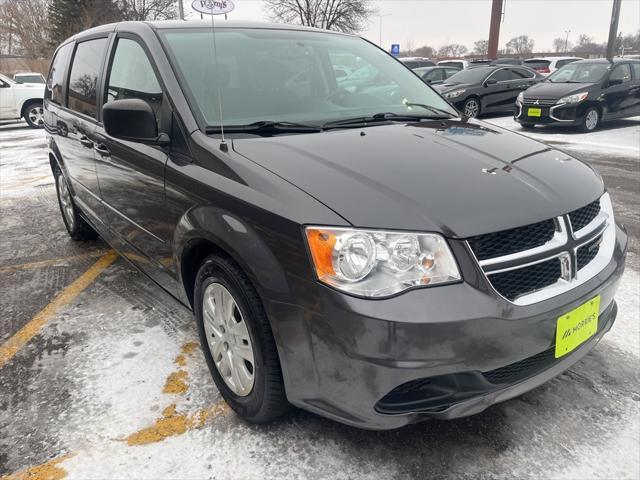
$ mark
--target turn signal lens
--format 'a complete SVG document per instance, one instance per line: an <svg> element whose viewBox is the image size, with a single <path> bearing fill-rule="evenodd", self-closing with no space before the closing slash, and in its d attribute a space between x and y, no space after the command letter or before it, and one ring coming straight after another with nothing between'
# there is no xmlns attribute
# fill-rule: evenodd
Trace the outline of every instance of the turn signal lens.
<svg viewBox="0 0 640 480"><path fill-rule="evenodd" d="M377 298L392 295L416 286L430 286L458 281L461 279L456 263L445 239L441 235L340 228L308 227L306 231L306 237L317 276L320 281L342 291L361 296Z"/></svg>

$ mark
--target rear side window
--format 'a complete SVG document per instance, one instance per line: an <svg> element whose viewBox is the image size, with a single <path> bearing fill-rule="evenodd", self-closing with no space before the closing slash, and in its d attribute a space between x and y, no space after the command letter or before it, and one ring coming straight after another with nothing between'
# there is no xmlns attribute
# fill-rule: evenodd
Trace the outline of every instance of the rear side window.
<svg viewBox="0 0 640 480"><path fill-rule="evenodd" d="M99 75L107 43L107 38L101 38L82 42L77 45L72 64L69 78L68 99L68 107L73 110L97 119L97 94Z"/></svg>
<svg viewBox="0 0 640 480"><path fill-rule="evenodd" d="M636 81L640 80L640 63L633 63L632 66L634 74L635 79Z"/></svg>
<svg viewBox="0 0 640 480"><path fill-rule="evenodd" d="M497 80L498 82L503 81L511 80L512 76L509 69L504 68L499 70L498 70L491 75L490 78L493 79Z"/></svg>
<svg viewBox="0 0 640 480"><path fill-rule="evenodd" d="M521 68L513 68L512 70L511 68L514 78L516 79L529 78L533 78L535 75L535 73L531 71Z"/></svg>
<svg viewBox="0 0 640 480"><path fill-rule="evenodd" d="M56 104L61 105L64 103L63 96L63 87L65 72L69 57L73 48L73 44L69 43L58 50L52 62L47 80L45 92L45 98Z"/></svg>

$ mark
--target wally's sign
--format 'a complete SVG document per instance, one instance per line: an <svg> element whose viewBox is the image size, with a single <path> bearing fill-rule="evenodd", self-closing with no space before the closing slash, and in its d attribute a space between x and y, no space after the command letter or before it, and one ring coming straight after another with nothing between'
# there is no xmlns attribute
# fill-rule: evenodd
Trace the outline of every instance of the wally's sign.
<svg viewBox="0 0 640 480"><path fill-rule="evenodd" d="M228 13L234 10L235 6L232 0L194 0L192 3L192 8L197 11L204 14L211 15L220 15Z"/></svg>

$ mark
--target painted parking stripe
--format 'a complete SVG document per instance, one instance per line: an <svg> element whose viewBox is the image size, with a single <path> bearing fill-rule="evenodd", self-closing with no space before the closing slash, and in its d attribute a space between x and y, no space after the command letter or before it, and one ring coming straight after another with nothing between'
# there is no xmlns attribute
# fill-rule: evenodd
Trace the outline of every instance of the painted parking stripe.
<svg viewBox="0 0 640 480"><path fill-rule="evenodd" d="M117 255L114 251L110 251L95 262L90 268L52 300L46 307L37 314L24 326L0 347L0 369L13 358L19 350L35 336L61 308L65 306L75 299L82 291L94 281L99 274L115 261Z"/></svg>
<svg viewBox="0 0 640 480"><path fill-rule="evenodd" d="M0 273L7 273L19 270L26 270L61 264L70 262L79 261L102 256L108 253L102 250L77 255L44 260L17 264L0 267Z"/></svg>

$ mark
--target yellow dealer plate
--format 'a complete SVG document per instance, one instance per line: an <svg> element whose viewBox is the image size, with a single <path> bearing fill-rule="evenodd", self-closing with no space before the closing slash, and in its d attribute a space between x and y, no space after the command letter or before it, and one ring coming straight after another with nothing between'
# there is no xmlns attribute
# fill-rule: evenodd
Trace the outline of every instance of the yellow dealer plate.
<svg viewBox="0 0 640 480"><path fill-rule="evenodd" d="M598 320L600 300L599 295L557 319L555 353L555 358L558 358L572 351L596 333L598 328Z"/></svg>
<svg viewBox="0 0 640 480"><path fill-rule="evenodd" d="M533 117L541 117L542 108L528 108L528 116Z"/></svg>

